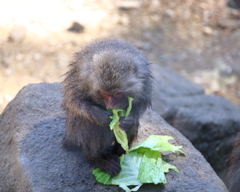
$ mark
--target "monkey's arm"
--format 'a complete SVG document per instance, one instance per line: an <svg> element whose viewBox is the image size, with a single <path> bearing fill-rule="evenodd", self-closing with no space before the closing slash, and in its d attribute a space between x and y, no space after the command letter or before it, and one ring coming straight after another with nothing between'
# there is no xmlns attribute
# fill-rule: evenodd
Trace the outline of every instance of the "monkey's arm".
<svg viewBox="0 0 240 192"><path fill-rule="evenodd" d="M66 105L73 113L78 115L82 118L85 119L102 126L108 126L111 121L110 117L112 114L112 113L108 111L101 108L94 103L89 99L76 96L71 95L73 96L69 97L71 100L71 102L66 101Z"/></svg>

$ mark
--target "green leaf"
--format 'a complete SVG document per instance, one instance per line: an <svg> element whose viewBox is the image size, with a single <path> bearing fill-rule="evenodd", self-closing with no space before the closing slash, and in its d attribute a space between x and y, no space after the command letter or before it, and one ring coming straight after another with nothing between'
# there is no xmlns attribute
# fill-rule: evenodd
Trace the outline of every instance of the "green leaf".
<svg viewBox="0 0 240 192"><path fill-rule="evenodd" d="M129 104L125 114L124 117L128 117L130 114L130 112L132 108L132 104L133 98L129 97L128 98L128 102Z"/></svg>
<svg viewBox="0 0 240 192"><path fill-rule="evenodd" d="M122 109L118 108L114 109L111 109L107 108L107 110L112 112L113 114L113 116L111 116L112 120L109 125L111 130L113 130L117 141L126 152L128 153L129 149L128 142L128 138L126 132L119 127L119 120L121 117L125 117L129 116L132 107L132 103L133 99L134 98L128 97L129 106L128 107L126 111L126 112Z"/></svg>
<svg viewBox="0 0 240 192"><path fill-rule="evenodd" d="M106 173L100 173L99 170L95 171L94 172L97 180L102 183L105 184L117 185L127 192L136 191L140 188L143 183L152 183L157 184L161 183L165 184L167 183L165 175L171 169L179 173L178 169L174 166L162 160L162 156L160 152L161 150L166 151L179 151L180 146L174 146L166 141L172 139L172 137L166 136L150 136L150 137L138 145L130 149L130 153L127 155L122 155L120 158L121 172L117 176L113 177ZM135 186L134 188L130 188L130 186Z"/></svg>
<svg viewBox="0 0 240 192"><path fill-rule="evenodd" d="M175 172L180 173L180 172L175 166L168 163L164 161L163 162L162 160L163 164L164 173L168 173L170 169L174 170Z"/></svg>
<svg viewBox="0 0 240 192"><path fill-rule="evenodd" d="M163 136L153 135L148 138L136 146L129 149L128 144L127 134L119 127L119 120L121 117L125 117L129 116L132 106L132 98L128 97L129 105L126 111L119 109L106 109L113 113L112 120L110 124L110 129L114 131L115 136L117 140L121 145L123 149L128 153L120 157L121 172L116 176L113 177L109 174L104 172L100 169L96 169L92 171L95 176L97 181L103 184L108 185L117 185L127 192L136 191L141 187L143 183L152 183L157 184L161 183L165 184L167 183L165 175L171 169L179 173L179 170L175 166L168 163L162 160L162 156L161 152L175 152L177 151L185 155L185 153L181 150L182 146L175 146L169 143L168 140L173 140L173 138L169 136Z"/></svg>
<svg viewBox="0 0 240 192"><path fill-rule="evenodd" d="M142 159L142 155L136 152L133 152L133 153L126 155L121 155L125 158L122 159L121 166L121 172L116 176L112 178L112 183L114 184L118 184L123 183L128 186L141 184L139 180L138 181L139 167Z"/></svg>
<svg viewBox="0 0 240 192"><path fill-rule="evenodd" d="M140 166L139 177L138 177L141 183L152 183L157 184L161 183L165 184L167 183L162 162L161 154L160 153L155 151L147 150L144 154Z"/></svg>
<svg viewBox="0 0 240 192"><path fill-rule="evenodd" d="M123 109L117 108L115 109L107 109L113 113L113 116L109 117L113 120L109 123L111 124L109 125L111 130L113 130L115 126L119 126L119 121L120 117L119 114L122 110L123 112Z"/></svg>
<svg viewBox="0 0 240 192"><path fill-rule="evenodd" d="M163 152L165 151L174 152L178 151L182 153L182 154L186 154L181 150L182 146L175 146L169 143L168 140L173 140L173 138L169 136L163 136L155 135L151 135L151 136L136 146L132 147L130 150L131 151L138 150L138 152L140 152L144 153L147 149L151 149L153 151Z"/></svg>
<svg viewBox="0 0 240 192"><path fill-rule="evenodd" d="M111 179L111 175L102 171L99 167L98 169L93 170L92 172L95 176L97 181L100 183L107 185L111 185L112 184Z"/></svg>
<svg viewBox="0 0 240 192"><path fill-rule="evenodd" d="M134 191L136 191L140 188L142 184L138 178L139 170L140 162L141 164L142 155L137 153L138 152L132 152L131 154L127 155L123 155L120 157L121 161L121 171L118 175L113 177L107 173L104 172L100 169L96 169L92 171L95 176L97 181L103 184L110 185L118 185L127 192ZM129 186L137 186L131 189L130 190Z"/></svg>
<svg viewBox="0 0 240 192"><path fill-rule="evenodd" d="M128 142L128 140L126 132L119 127L119 125L115 126L114 126L113 130L116 137L117 142L120 143L122 148L128 153L129 149Z"/></svg>

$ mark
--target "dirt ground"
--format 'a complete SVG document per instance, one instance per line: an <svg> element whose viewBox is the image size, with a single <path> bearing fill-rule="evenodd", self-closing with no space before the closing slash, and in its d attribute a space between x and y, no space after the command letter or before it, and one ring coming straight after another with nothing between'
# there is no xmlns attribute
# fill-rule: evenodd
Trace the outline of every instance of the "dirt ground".
<svg viewBox="0 0 240 192"><path fill-rule="evenodd" d="M62 75L67 71L67 67L74 53L87 43L97 38L123 38L135 44L139 49L143 50L152 62L168 67L184 76L190 80L202 86L207 94L217 94L226 98L240 108L240 15L239 11L227 8L225 0L202 0L198 1L192 0L176 0L172 1L164 0L84 0L80 1L74 0L31 1L27 0L10 0L0 3L0 113L4 108L15 96L22 87L30 83L49 82L59 82L63 80ZM72 22L77 22L82 26L79 33L66 30L71 26Z"/></svg>

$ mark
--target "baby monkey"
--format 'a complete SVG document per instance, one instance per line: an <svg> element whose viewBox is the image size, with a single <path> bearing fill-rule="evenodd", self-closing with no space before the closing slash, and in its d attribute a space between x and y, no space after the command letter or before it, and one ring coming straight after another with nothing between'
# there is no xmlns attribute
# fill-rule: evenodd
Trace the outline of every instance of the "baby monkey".
<svg viewBox="0 0 240 192"><path fill-rule="evenodd" d="M84 156L95 166L112 175L117 175L121 170L119 157L125 152L116 140L113 132L109 127L111 113L105 107L112 109L119 108L126 110L128 106L128 96L134 98L130 115L120 119L120 128L126 131L130 145L137 134L139 123L139 119L146 109L151 106L152 86L152 76L149 67L149 61L141 52L125 41L119 40L99 40L89 44L79 52L77 52L71 64L69 65L70 69L66 74L65 80L63 81L64 89L64 97L63 104L66 114L66 130L65 145L68 146L72 145L81 148Z"/></svg>

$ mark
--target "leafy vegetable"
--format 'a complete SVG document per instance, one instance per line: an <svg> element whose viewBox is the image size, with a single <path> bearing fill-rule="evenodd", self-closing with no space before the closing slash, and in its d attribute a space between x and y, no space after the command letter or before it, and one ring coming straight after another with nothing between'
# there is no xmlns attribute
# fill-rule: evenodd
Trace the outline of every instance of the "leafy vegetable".
<svg viewBox="0 0 240 192"><path fill-rule="evenodd" d="M149 149L153 151L165 152L164 151L174 152L178 151L185 155L185 153L179 149L183 148L181 147L183 146L175 146L169 143L168 140L175 140L172 137L168 136L163 136L151 135L149 138L143 141L136 146L131 148L130 152L131 151L138 150L139 152L143 152Z"/></svg>
<svg viewBox="0 0 240 192"><path fill-rule="evenodd" d="M165 184L167 183L165 175L171 169L179 173L176 167L162 160L162 156L160 152L168 151L173 152L179 151L181 153L185 154L180 150L181 146L174 146L166 141L174 138L167 136L162 136L152 135L147 139L142 142L136 146L131 148L128 155L123 155L120 157L121 161L121 171L118 175L113 177L108 174L103 172L99 169L92 170L98 182L108 185L118 185L127 192L136 191L140 188L143 183L152 183L157 184L161 183ZM136 186L130 190L129 186Z"/></svg>
<svg viewBox="0 0 240 192"><path fill-rule="evenodd" d="M132 190L127 187L130 186L137 186L135 187L135 191L136 191L140 188L142 184L138 178L139 171L139 167L141 162L141 154L136 153L138 152L133 152L128 155L123 155L119 158L124 161L121 161L121 166L122 170L121 171L118 175L113 177L108 174L109 173L102 172L106 174L104 175L103 175L101 170L100 169L96 169L92 171L95 176L97 181L104 184L106 183L109 185L120 185L118 186L122 188L127 192L134 191L132 188ZM101 177L101 180L97 178ZM100 173L102 174L100 177Z"/></svg>
<svg viewBox="0 0 240 192"><path fill-rule="evenodd" d="M112 112L113 114L114 115L109 118L113 119L110 124L110 129L113 130L117 141L121 144L122 148L128 153L129 148L128 144L128 140L126 132L119 127L119 121L121 117L128 117L130 113L132 107L132 103L133 99L134 98L128 97L128 100L129 104L127 110L125 111L122 109L118 108L114 109L110 109L108 108L107 110Z"/></svg>
<svg viewBox="0 0 240 192"><path fill-rule="evenodd" d="M125 111L119 108L113 110L109 109L108 110L113 112L112 121L110 124L110 129L114 131L115 136L117 140L121 145L123 149L128 153L120 157L121 172L116 176L113 177L109 174L104 172L100 169L96 169L92 171L95 176L97 181L103 184L108 185L117 185L127 192L136 191L141 187L143 183L152 183L157 184L161 183L165 184L167 183L165 175L171 169L179 173L178 169L174 166L162 160L162 156L161 152L179 152L185 155L185 153L181 150L182 146L175 146L169 143L168 140L173 140L173 138L169 136L161 136L153 135L148 138L136 146L129 149L128 144L127 134L119 127L119 120L121 117L125 117L129 116L132 106L132 102L133 98L128 97L129 105L127 110ZM136 186L130 189L129 186Z"/></svg>

